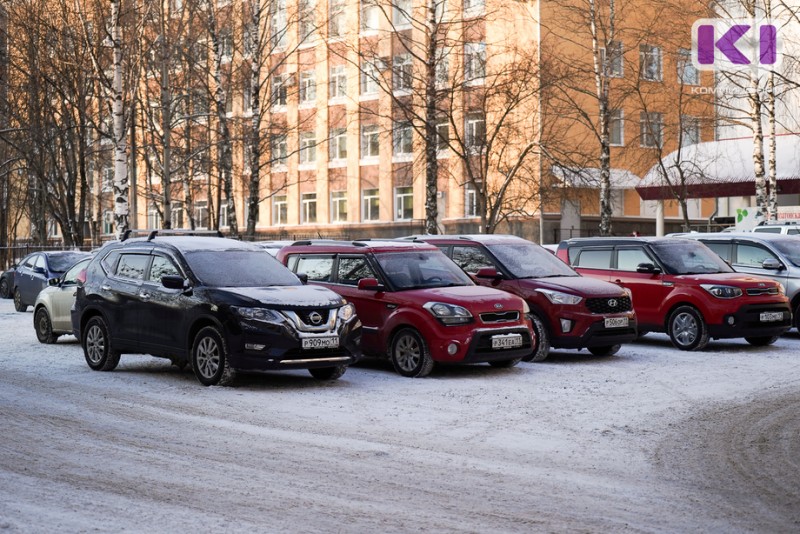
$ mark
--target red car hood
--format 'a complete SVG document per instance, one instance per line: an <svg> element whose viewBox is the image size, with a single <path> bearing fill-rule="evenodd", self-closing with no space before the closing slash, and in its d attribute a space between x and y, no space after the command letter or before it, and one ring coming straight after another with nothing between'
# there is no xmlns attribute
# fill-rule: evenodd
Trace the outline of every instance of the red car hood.
<svg viewBox="0 0 800 534"><path fill-rule="evenodd" d="M596 297L618 297L625 294L622 288L613 283L589 277L579 276L574 276L570 277L562 277L527 279L518 279L519 287L524 290L526 295L540 288L560 291L589 298Z"/></svg>
<svg viewBox="0 0 800 534"><path fill-rule="evenodd" d="M741 288L753 288L776 287L781 284L773 280L761 277L740 273L717 273L715 274L672 275L671 278L677 281L686 281L684 282L691 285L702 284L722 284L734 286Z"/></svg>
<svg viewBox="0 0 800 534"><path fill-rule="evenodd" d="M477 286L464 286L417 289L396 292L392 294L397 298L407 299L416 303L420 306L432 301L458 305L462 306L470 310L473 314L491 311L495 312L499 310L511 310L522 311L525 303L521 298L506 292L491 288L475 285Z"/></svg>

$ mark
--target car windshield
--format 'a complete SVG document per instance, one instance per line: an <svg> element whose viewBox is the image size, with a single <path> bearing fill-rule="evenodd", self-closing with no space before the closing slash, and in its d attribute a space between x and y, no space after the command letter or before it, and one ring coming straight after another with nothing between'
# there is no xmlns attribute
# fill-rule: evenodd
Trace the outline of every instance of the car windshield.
<svg viewBox="0 0 800 534"><path fill-rule="evenodd" d="M545 249L533 243L515 243L511 244L502 244L488 245L487 247L509 272L516 278L570 277L580 275L564 262Z"/></svg>
<svg viewBox="0 0 800 534"><path fill-rule="evenodd" d="M794 265L800 267L800 239L796 238L792 238L791 240L787 240L773 241L771 244L779 251Z"/></svg>
<svg viewBox="0 0 800 534"><path fill-rule="evenodd" d="M687 239L675 239L653 242L651 246L658 256L659 260L663 263L668 273L680 275L689 274L708 274L733 272L735 271L714 252L706 246L699 242Z"/></svg>
<svg viewBox="0 0 800 534"><path fill-rule="evenodd" d="M217 251L201 251L185 252L185 258L189 266L197 278L205 285L211 287L249 287L292 286L301 285L299 279L289 270L268 253L262 250L231 250Z"/></svg>
<svg viewBox="0 0 800 534"><path fill-rule="evenodd" d="M51 271L64 273L67 269L78 261L89 256L89 254L87 253L74 252L76 253L52 254L48 256L48 262Z"/></svg>
<svg viewBox="0 0 800 534"><path fill-rule="evenodd" d="M375 254L376 258L382 269L392 286L399 290L474 285L469 277L443 253L437 250L411 251Z"/></svg>

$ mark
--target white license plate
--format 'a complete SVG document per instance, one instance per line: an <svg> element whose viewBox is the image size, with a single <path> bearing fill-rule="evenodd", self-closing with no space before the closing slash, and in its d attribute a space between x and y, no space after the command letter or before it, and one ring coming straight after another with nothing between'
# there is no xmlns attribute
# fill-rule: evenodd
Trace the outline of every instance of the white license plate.
<svg viewBox="0 0 800 534"><path fill-rule="evenodd" d="M339 348L339 337L322 337L320 338L306 338L302 339L302 349L318 349Z"/></svg>
<svg viewBox="0 0 800 534"><path fill-rule="evenodd" d="M492 336L492 349L501 349L510 348L521 347L523 343L522 334L506 334L504 335L498 335Z"/></svg>
<svg viewBox="0 0 800 534"><path fill-rule="evenodd" d="M626 327L629 325L629 321L628 317L619 317L617 318L605 318L604 321L605 328L613 328Z"/></svg>
<svg viewBox="0 0 800 534"><path fill-rule="evenodd" d="M783 321L783 312L762 312L760 315L760 322L766 322Z"/></svg>

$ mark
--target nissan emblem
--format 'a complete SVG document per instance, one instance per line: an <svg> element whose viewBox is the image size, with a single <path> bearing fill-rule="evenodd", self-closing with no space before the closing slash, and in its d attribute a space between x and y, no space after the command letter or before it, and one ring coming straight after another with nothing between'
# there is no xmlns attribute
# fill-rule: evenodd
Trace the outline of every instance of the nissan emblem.
<svg viewBox="0 0 800 534"><path fill-rule="evenodd" d="M311 313L308 315L310 322L314 325L318 325L322 322L322 318L321 314L315 311Z"/></svg>

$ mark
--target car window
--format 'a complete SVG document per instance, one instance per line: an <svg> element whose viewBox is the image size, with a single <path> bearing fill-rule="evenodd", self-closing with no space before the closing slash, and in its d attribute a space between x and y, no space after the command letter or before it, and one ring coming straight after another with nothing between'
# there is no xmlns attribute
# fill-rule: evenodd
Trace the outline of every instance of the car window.
<svg viewBox="0 0 800 534"><path fill-rule="evenodd" d="M786 233L790 235L800 235L800 230L799 230L796 228L789 228Z"/></svg>
<svg viewBox="0 0 800 534"><path fill-rule="evenodd" d="M476 273L479 269L488 267L492 268L496 268L493 262L484 251L477 247L473 246L454 246L453 251L452 258L455 263L465 271L469 273Z"/></svg>
<svg viewBox="0 0 800 534"><path fill-rule="evenodd" d="M114 273L116 270L117 263L119 259L121 252L118 250L113 250L103 258L101 262L104 268L107 273Z"/></svg>
<svg viewBox="0 0 800 534"><path fill-rule="evenodd" d="M64 274L63 279L62 285L75 285L77 282L77 277L82 270L86 268L91 258L87 258L77 263Z"/></svg>
<svg viewBox="0 0 800 534"><path fill-rule="evenodd" d="M159 282L162 276L181 276L181 272L179 270L169 258L163 256L155 255L150 268L149 276L149 280Z"/></svg>
<svg viewBox="0 0 800 534"><path fill-rule="evenodd" d="M731 251L732 248L731 243L701 241L712 250L724 260L728 262L732 262Z"/></svg>
<svg viewBox="0 0 800 534"><path fill-rule="evenodd" d="M88 253L80 252L74 252L72 253L66 253L52 254L48 256L47 260L49 263L51 270L57 272L63 272L65 271L77 262L83 258L89 257Z"/></svg>
<svg viewBox="0 0 800 534"><path fill-rule="evenodd" d="M634 248L628 248L618 249L617 254L617 268L618 270L635 272L639 264L644 263L653 263L653 261L641 247Z"/></svg>
<svg viewBox="0 0 800 534"><path fill-rule="evenodd" d="M40 267L38 268L46 269L46 261L44 256L40 254L41 255L37 255L35 263L35 267Z"/></svg>
<svg viewBox="0 0 800 534"><path fill-rule="evenodd" d="M333 267L333 255L322 256L317 254L312 256L300 256L295 266L295 272L300 273L305 273L308 277L308 281L331 282L331 275Z"/></svg>
<svg viewBox="0 0 800 534"><path fill-rule="evenodd" d="M25 258L21 264L24 267L29 268L33 268L34 265L36 260L37 255L32 255L26 258Z"/></svg>
<svg viewBox="0 0 800 534"><path fill-rule="evenodd" d="M517 242L487 245L487 247L501 265L515 277L520 278L529 278L564 277L579 276L574 270L547 250L536 244L521 240Z"/></svg>
<svg viewBox="0 0 800 534"><path fill-rule="evenodd" d="M122 254L117 267L116 274L118 277L136 280L143 280L150 257L149 255L141 254Z"/></svg>
<svg viewBox="0 0 800 534"><path fill-rule="evenodd" d="M254 247L250 249L214 250L200 250L185 252L184 258L189 268L201 283L209 287L258 287L295 286L302 285L298 277L263 249ZM225 268L220 268L223 263Z"/></svg>
<svg viewBox="0 0 800 534"><path fill-rule="evenodd" d="M767 233L781 233L781 228L779 227L760 227L759 228L755 228L754 227L753 232Z"/></svg>
<svg viewBox="0 0 800 534"><path fill-rule="evenodd" d="M750 267L762 267L762 264L765 259L777 259L776 256L764 248L756 245L738 243L737 246L737 255L735 264L738 265Z"/></svg>
<svg viewBox="0 0 800 534"><path fill-rule="evenodd" d="M366 257L362 255L354 257L344 257L340 256L338 265L337 278L338 283L349 285L357 285L359 280L363 278L377 278L376 274L368 262Z"/></svg>
<svg viewBox="0 0 800 534"><path fill-rule="evenodd" d="M376 258L386 276L395 288L399 290L470 285L474 285L470 278L454 263L439 250L396 252L375 254Z"/></svg>
<svg viewBox="0 0 800 534"><path fill-rule="evenodd" d="M582 249L575 259L574 265L577 267L601 269L610 269L611 267L612 250L610 249Z"/></svg>
<svg viewBox="0 0 800 534"><path fill-rule="evenodd" d="M733 272L733 269L716 254L701 242L688 239L678 239L670 238L651 243L651 247L665 268L667 273L676 275L695 274L708 274L724 272Z"/></svg>

